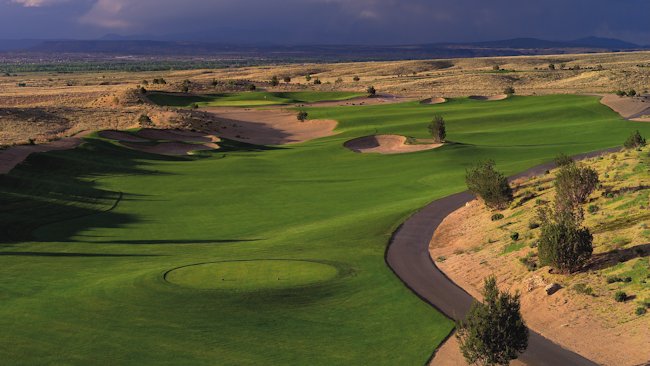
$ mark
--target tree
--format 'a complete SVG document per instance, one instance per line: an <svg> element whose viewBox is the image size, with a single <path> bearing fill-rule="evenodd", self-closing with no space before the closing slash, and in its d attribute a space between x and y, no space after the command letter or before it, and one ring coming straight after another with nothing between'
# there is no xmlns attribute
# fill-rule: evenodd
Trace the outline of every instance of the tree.
<svg viewBox="0 0 650 366"><path fill-rule="evenodd" d="M277 76L273 76L270 82L272 86L278 86L279 84L279 80Z"/></svg>
<svg viewBox="0 0 650 366"><path fill-rule="evenodd" d="M515 94L515 89L511 86L504 88L504 94L511 95Z"/></svg>
<svg viewBox="0 0 650 366"><path fill-rule="evenodd" d="M442 116L436 115L433 120L429 125L428 128L433 138L436 143L441 143L445 141L446 135L446 127L444 119Z"/></svg>
<svg viewBox="0 0 650 366"><path fill-rule="evenodd" d="M360 77L358 76L354 76L353 79L353 81L358 82L360 81Z"/></svg>
<svg viewBox="0 0 650 366"><path fill-rule="evenodd" d="M211 83L211 84L213 87L217 87L219 84L219 82L215 79L213 79Z"/></svg>
<svg viewBox="0 0 650 366"><path fill-rule="evenodd" d="M496 64L493 66L493 70L496 71L500 71L501 69L500 65Z"/></svg>
<svg viewBox="0 0 650 366"><path fill-rule="evenodd" d="M290 76L285 76L283 79L284 82L288 84L289 83L290 83L292 79L291 78Z"/></svg>
<svg viewBox="0 0 650 366"><path fill-rule="evenodd" d="M188 93L190 90L191 85L191 81L189 80L184 80L181 85L181 91L184 93Z"/></svg>
<svg viewBox="0 0 650 366"><path fill-rule="evenodd" d="M541 265L548 265L562 272L570 272L574 271L584 264L591 256L593 251L592 241L593 237L588 229L580 226L580 220L575 217L571 212L563 211L559 211L553 212L548 209L541 209L539 214L541 223L541 233L538 245L538 255Z"/></svg>
<svg viewBox="0 0 650 366"><path fill-rule="evenodd" d="M305 76L306 81L308 82L312 80L312 76L308 74L308 75Z"/></svg>
<svg viewBox="0 0 650 366"><path fill-rule="evenodd" d="M635 97L637 94L636 90L634 89L630 89L627 93L627 95L631 97Z"/></svg>
<svg viewBox="0 0 650 366"><path fill-rule="evenodd" d="M638 130L635 131L635 132L630 135L627 139L624 144L624 147L628 149L633 149L646 146L646 139L642 136Z"/></svg>
<svg viewBox="0 0 650 366"><path fill-rule="evenodd" d="M627 96L627 92L622 90L617 90L615 93L616 95L620 97L624 97Z"/></svg>
<svg viewBox="0 0 650 366"><path fill-rule="evenodd" d="M369 96L375 96L377 91L376 90L374 86L370 86L367 88L367 92Z"/></svg>
<svg viewBox="0 0 650 366"><path fill-rule="evenodd" d="M256 89L256 85L252 83L248 85L248 90L251 91L255 91Z"/></svg>
<svg viewBox="0 0 650 366"><path fill-rule="evenodd" d="M138 124L139 122L140 126L147 127L152 125L153 124L151 119L148 115L144 114L141 114L138 119Z"/></svg>
<svg viewBox="0 0 650 366"><path fill-rule="evenodd" d="M305 111L299 111L297 114L297 118L300 122L304 122L308 117L308 113Z"/></svg>
<svg viewBox="0 0 650 366"><path fill-rule="evenodd" d="M582 167L574 163L561 166L554 183L556 191L556 211L571 214L578 218L582 218L582 204L586 203L588 197L596 188L599 182L598 173L593 169L589 167Z"/></svg>
<svg viewBox="0 0 650 366"><path fill-rule="evenodd" d="M313 82L314 85L318 85L322 84L321 80L318 78L316 78Z"/></svg>
<svg viewBox="0 0 650 366"><path fill-rule="evenodd" d="M548 65L549 70L556 70L556 68L555 64L551 63Z"/></svg>
<svg viewBox="0 0 650 366"><path fill-rule="evenodd" d="M483 291L484 303L474 301L464 321L459 323L456 336L459 341L461 352L468 363L473 364L479 363L483 365L509 365L510 361L518 358L519 354L525 351L528 346L528 331L520 311L520 294L511 295L506 292L500 292L498 288L494 277L488 277L485 281Z"/></svg>
<svg viewBox="0 0 650 366"><path fill-rule="evenodd" d="M487 160L479 163L472 168L466 171L466 183L469 190L481 198L489 208L504 209L513 199L513 192L506 177L501 173L495 170L495 163L491 160Z"/></svg>

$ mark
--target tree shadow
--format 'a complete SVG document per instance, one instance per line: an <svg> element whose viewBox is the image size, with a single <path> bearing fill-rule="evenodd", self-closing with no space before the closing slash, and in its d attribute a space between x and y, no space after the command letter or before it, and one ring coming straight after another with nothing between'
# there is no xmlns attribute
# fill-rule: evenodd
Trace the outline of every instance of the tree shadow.
<svg viewBox="0 0 650 366"><path fill-rule="evenodd" d="M36 257L117 257L157 257L160 255L138 254L118 254L96 253L77 253L55 252L0 252L0 256L13 256Z"/></svg>
<svg viewBox="0 0 650 366"><path fill-rule="evenodd" d="M57 227L56 241L65 241L80 232L91 227L117 228L143 220L135 215L114 210L122 200L136 201L148 199L145 195L114 191L105 188L100 184L102 179L123 176L137 175L160 176L169 174L156 169L156 161L180 162L201 159L207 156L174 157L152 154L129 149L119 145L99 139L90 138L76 149L33 154L9 173L0 176L0 243L16 243L28 241L51 241L34 238L34 231L47 225L66 223ZM275 149L233 141L224 141L222 151L253 151L257 152ZM75 220L98 214L102 215L101 220ZM211 153L208 157L215 157Z"/></svg>
<svg viewBox="0 0 650 366"><path fill-rule="evenodd" d="M116 240L96 241L92 241L93 244L105 244L128 245L146 245L185 244L223 244L234 243L253 242L262 240L264 239L252 239L248 240L238 239L213 239L203 240L181 239L179 240Z"/></svg>
<svg viewBox="0 0 650 366"><path fill-rule="evenodd" d="M635 258L642 258L650 255L650 243L627 248L614 250L609 252L596 254L594 254L584 270L600 270L611 267L619 263L626 262Z"/></svg>

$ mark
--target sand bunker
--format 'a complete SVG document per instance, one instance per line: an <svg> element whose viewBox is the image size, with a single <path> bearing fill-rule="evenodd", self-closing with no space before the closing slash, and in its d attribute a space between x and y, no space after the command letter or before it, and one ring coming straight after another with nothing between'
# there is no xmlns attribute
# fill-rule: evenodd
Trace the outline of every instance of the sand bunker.
<svg viewBox="0 0 650 366"><path fill-rule="evenodd" d="M440 97L433 97L435 98L430 98L422 100L420 103L421 104L431 105L438 104L446 103L447 101L447 99Z"/></svg>
<svg viewBox="0 0 650 366"><path fill-rule="evenodd" d="M437 148L443 145L438 143L423 143L407 144L407 139L405 136L395 135L371 135L347 141L344 145L347 148L355 152L360 153L400 154L428 150Z"/></svg>
<svg viewBox="0 0 650 366"><path fill-rule="evenodd" d="M504 100L508 98L508 95L504 94L499 94L501 95L485 96L481 96L477 95L469 96L469 99L481 101L497 101Z"/></svg>
<svg viewBox="0 0 650 366"><path fill-rule="evenodd" d="M148 144L138 143L122 142L123 145L132 149L149 153L163 155L172 155L176 156L181 155L187 155L197 151L212 150L220 149L218 145L213 143L199 144L195 144L179 142L162 142L154 145Z"/></svg>
<svg viewBox="0 0 650 366"><path fill-rule="evenodd" d="M650 96L633 97L620 97L616 95L604 95L600 102L620 114L624 118L629 120L646 122L650 122Z"/></svg>
<svg viewBox="0 0 650 366"><path fill-rule="evenodd" d="M236 108L207 108L203 109L213 114L220 125L215 133L224 138L260 145L279 145L303 142L322 137L333 135L337 122L333 120L308 120L304 122L297 121L296 112L277 109L269 109L259 110Z"/></svg>

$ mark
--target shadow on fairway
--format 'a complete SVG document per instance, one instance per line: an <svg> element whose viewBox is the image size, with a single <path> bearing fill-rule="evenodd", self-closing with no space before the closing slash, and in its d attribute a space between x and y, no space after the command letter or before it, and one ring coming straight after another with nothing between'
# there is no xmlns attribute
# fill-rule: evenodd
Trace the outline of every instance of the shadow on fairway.
<svg viewBox="0 0 650 366"><path fill-rule="evenodd" d="M160 255L133 254L116 254L94 253L85 253L45 252L0 252L0 256L14 256L37 257L157 257Z"/></svg>
<svg viewBox="0 0 650 366"><path fill-rule="evenodd" d="M215 158L215 153L240 151L247 152L260 152L279 148L253 145L234 141L225 140L221 143L222 149L204 155L175 157L152 154L136 151L103 140L90 138L78 148L72 150L33 154L24 162L5 175L0 175L0 243L16 243L28 241L51 241L33 237L34 230L47 225L62 223L55 236L56 241L66 241L76 234L92 225L115 228L143 220L133 215L113 211L122 200L134 201L146 200L147 196L107 190L100 187L98 181L104 178L135 175L163 176L168 174L152 168L152 161L192 161L208 157ZM102 220L78 220L72 224L71 220L87 217L102 213ZM219 239L208 243L220 243ZM168 241L177 245L179 241Z"/></svg>
<svg viewBox="0 0 650 366"><path fill-rule="evenodd" d="M253 242L262 240L264 239L258 239L244 240L236 239L222 240L224 239L216 240L192 240L181 239L177 240L121 240L109 241L111 240L103 241L92 241L92 243L97 244L112 244L135 245L160 245L171 244L175 245L182 244L225 244L232 243Z"/></svg>

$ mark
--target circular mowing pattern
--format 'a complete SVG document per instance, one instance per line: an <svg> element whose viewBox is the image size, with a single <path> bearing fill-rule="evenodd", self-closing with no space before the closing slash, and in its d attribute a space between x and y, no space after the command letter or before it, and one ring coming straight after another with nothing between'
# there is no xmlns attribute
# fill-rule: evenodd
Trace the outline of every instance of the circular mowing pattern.
<svg viewBox="0 0 650 366"><path fill-rule="evenodd" d="M309 286L325 282L336 278L338 274L337 268L327 264L315 262L296 260L251 260L249 261L234 261L205 263L186 266L174 269L166 273L164 277L166 281L184 287L203 290L218 290L241 291L276 290Z"/></svg>

